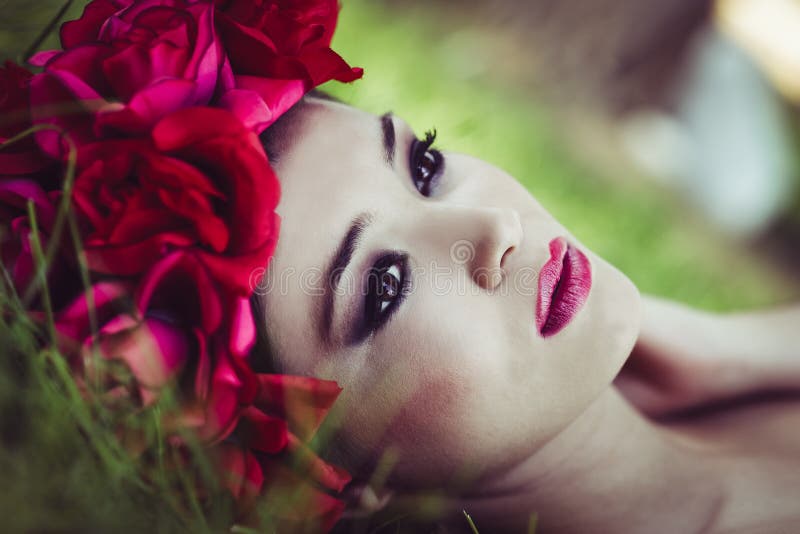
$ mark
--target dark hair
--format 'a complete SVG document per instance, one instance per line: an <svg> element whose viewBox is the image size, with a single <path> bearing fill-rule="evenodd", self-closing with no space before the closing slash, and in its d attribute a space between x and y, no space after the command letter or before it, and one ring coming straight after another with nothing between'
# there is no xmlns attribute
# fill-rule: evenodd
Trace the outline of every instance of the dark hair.
<svg viewBox="0 0 800 534"><path fill-rule="evenodd" d="M281 157L294 141L299 132L303 114L308 107L308 98L339 102L341 101L319 90L313 90L282 115L279 119L260 134L260 140L272 165L277 165L280 161ZM250 303L256 327L256 344L251 352L250 363L255 372L264 373L280 373L281 369L270 343L266 325L266 318L264 314L264 296L255 291L251 298Z"/></svg>

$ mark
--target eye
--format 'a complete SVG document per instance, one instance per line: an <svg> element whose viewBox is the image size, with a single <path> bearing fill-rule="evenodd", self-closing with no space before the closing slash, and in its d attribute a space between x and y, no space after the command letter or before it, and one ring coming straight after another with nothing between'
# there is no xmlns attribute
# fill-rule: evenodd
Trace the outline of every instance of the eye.
<svg viewBox="0 0 800 534"><path fill-rule="evenodd" d="M444 159L442 154L437 150L431 148L436 138L436 130L427 132L424 140L416 140L411 144L410 165L411 174L415 187L423 196L428 197L435 190L444 167Z"/></svg>
<svg viewBox="0 0 800 534"><path fill-rule="evenodd" d="M373 266L368 273L367 288L364 305L363 319L360 337L365 337L377 331L384 325L399 306L406 294L408 287L407 264L407 254L391 253L380 258Z"/></svg>

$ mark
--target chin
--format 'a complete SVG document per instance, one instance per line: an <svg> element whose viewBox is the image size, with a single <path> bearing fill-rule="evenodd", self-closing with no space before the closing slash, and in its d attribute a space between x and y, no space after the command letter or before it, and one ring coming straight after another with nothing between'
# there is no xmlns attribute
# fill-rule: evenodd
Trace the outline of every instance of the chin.
<svg viewBox="0 0 800 534"><path fill-rule="evenodd" d="M638 337L641 319L641 295L632 281L615 268L597 256L591 254L592 274L592 288L584 307L571 324L551 339L559 357L564 358L560 372L565 383L572 383L582 392L580 404L590 402L604 391L614 380L630 354Z"/></svg>
<svg viewBox="0 0 800 534"><path fill-rule="evenodd" d="M641 322L641 295L638 289L631 280L618 270L603 260L599 260L599 267L603 274L603 284L599 284L597 296L599 300L596 321L598 327L596 333L603 340L602 345L607 356L605 360L608 367L606 375L610 384L614 379L632 351L639 334Z"/></svg>

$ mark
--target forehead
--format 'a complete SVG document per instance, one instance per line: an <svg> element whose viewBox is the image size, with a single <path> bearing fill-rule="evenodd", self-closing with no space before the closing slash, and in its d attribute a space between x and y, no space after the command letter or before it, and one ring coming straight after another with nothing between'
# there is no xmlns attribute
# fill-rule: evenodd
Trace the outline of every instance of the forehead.
<svg viewBox="0 0 800 534"><path fill-rule="evenodd" d="M323 356L318 339L318 322L327 263L354 218L374 205L376 185L387 179L381 175L391 172L383 156L382 131L378 117L339 103L310 99L292 132L292 138L279 158L275 169L281 183L282 195L277 211L281 218L281 231L275 254L270 263L265 314L269 336L287 372L304 372Z"/></svg>

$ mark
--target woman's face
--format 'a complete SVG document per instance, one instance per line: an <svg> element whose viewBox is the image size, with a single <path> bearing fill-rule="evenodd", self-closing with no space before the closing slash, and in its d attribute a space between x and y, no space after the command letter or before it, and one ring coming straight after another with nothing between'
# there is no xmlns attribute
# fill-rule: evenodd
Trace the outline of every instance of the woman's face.
<svg viewBox="0 0 800 534"><path fill-rule="evenodd" d="M400 481L419 486L438 483L455 476L496 472L527 457L576 418L611 382L631 350L638 331L639 292L625 276L583 246L513 178L489 164L467 156L429 150L399 117L377 117L340 104L310 98L276 165L283 192L278 211L282 218L281 237L263 289L267 330L282 372L336 380L344 390L337 403L344 414L339 438L354 466L375 461L388 449L398 458L396 474ZM585 300L573 296L572 317L560 331L543 336L536 319L540 272L551 258L551 242L560 236L573 246L573 275L582 268L578 250L587 257L592 282ZM586 292L589 276L584 271L576 292Z"/></svg>

